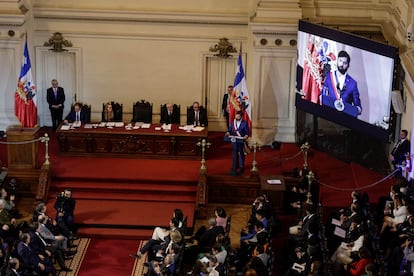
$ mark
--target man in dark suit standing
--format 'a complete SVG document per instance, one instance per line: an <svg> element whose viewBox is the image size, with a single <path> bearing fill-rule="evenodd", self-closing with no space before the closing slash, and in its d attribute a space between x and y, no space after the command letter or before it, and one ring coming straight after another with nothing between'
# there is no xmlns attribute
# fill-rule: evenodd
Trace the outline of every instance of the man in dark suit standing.
<svg viewBox="0 0 414 276"><path fill-rule="evenodd" d="M52 87L48 88L47 91L47 100L51 114L53 128L55 131L61 122L62 122L65 97L64 89L63 88L58 86L58 83L56 79L53 79L51 83L52 83Z"/></svg>
<svg viewBox="0 0 414 276"><path fill-rule="evenodd" d="M244 171L245 158L244 149L244 143L249 136L250 132L247 122L242 119L243 115L243 111L238 111L235 116L234 122L230 122L229 129L225 136L232 136L232 154L233 156L232 169L230 173L232 175L237 175L237 168L240 167L239 173L242 174Z"/></svg>
<svg viewBox="0 0 414 276"><path fill-rule="evenodd" d="M229 85L227 89L227 93L225 95L224 93L222 104L222 113L225 118L226 118L227 126L228 128L229 126L229 119L230 105L230 101L232 94L234 88L233 85Z"/></svg>
<svg viewBox="0 0 414 276"><path fill-rule="evenodd" d="M73 109L65 118L64 123L71 123L75 122L88 123L89 121L88 114L82 109L82 105L79 103L75 103L73 107Z"/></svg>
<svg viewBox="0 0 414 276"><path fill-rule="evenodd" d="M394 165L395 169L397 166L402 164L402 162L406 160L406 155L408 154L409 156L410 152L410 142L407 137L408 135L408 131L404 129L400 131L400 138L398 142L395 145L390 154L390 160L393 165Z"/></svg>
<svg viewBox="0 0 414 276"><path fill-rule="evenodd" d="M161 108L161 118L160 123L163 124L180 124L180 115L178 111L178 108L174 108L174 105L170 103L167 103L165 107L167 108Z"/></svg>
<svg viewBox="0 0 414 276"><path fill-rule="evenodd" d="M192 108L189 111L187 121L187 125L202 126L204 126L203 127L208 125L208 120L207 116L206 111L202 106L201 108L199 102L195 101L193 104Z"/></svg>

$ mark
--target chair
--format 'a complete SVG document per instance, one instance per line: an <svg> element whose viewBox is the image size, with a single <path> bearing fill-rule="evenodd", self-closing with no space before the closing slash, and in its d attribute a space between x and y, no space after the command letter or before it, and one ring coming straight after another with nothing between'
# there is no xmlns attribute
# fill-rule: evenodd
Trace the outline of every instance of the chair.
<svg viewBox="0 0 414 276"><path fill-rule="evenodd" d="M117 122L122 122L123 120L123 105L113 101L110 101L112 102L108 102L112 105L113 114L113 118L112 121ZM103 103L102 116L102 121L107 121L106 117L106 113L105 111L107 103Z"/></svg>
<svg viewBox="0 0 414 276"><path fill-rule="evenodd" d="M162 125L163 123L170 124L180 124L180 105L174 104L173 107L173 114L170 118L168 115L167 108L167 104L163 104L160 108L160 117L161 115L160 122Z"/></svg>
<svg viewBox="0 0 414 276"><path fill-rule="evenodd" d="M232 215L230 215L227 217L226 226L224 230L225 234L226 237L227 235L227 238L230 234L231 227L231 223Z"/></svg>
<svg viewBox="0 0 414 276"><path fill-rule="evenodd" d="M85 121L86 123L90 123L91 121L91 105L83 104L82 106L82 110L84 111L86 115L85 117L86 117Z"/></svg>
<svg viewBox="0 0 414 276"><path fill-rule="evenodd" d="M143 100L139 101L138 101L133 104L133 117L132 122L137 122L152 123L152 118L153 104Z"/></svg>

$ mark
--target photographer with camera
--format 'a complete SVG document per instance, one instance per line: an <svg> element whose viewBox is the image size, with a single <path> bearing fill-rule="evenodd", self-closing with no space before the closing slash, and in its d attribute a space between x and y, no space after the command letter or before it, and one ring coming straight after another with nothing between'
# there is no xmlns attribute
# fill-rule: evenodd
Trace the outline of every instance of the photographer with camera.
<svg viewBox="0 0 414 276"><path fill-rule="evenodd" d="M54 207L57 211L56 220L58 224L60 229L65 230L62 232L69 232L67 233L62 233L70 239L76 239L74 232L74 213L76 201L72 197L72 189L66 189L56 197L56 201Z"/></svg>

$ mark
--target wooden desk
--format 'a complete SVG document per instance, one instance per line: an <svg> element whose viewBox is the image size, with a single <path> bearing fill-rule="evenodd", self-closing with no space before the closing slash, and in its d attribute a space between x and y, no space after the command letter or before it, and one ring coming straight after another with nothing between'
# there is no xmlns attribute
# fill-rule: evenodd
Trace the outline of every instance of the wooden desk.
<svg viewBox="0 0 414 276"><path fill-rule="evenodd" d="M173 159L201 159L201 149L196 143L208 138L208 132L207 128L201 131L186 132L177 125L172 125L171 131L155 130L155 127L160 127L160 124L153 124L147 129L143 128L127 130L125 127L116 127L110 128L104 127L86 128L82 125L81 127L67 130L63 130L59 127L57 134L61 154L69 156L123 157L138 158Z"/></svg>
<svg viewBox="0 0 414 276"><path fill-rule="evenodd" d="M270 176L260 176L260 181L261 191L262 193L267 195L269 200L272 202L276 210L281 211L283 211L285 207L284 202L285 194L286 190L286 186L284 181L283 176L272 175ZM275 180L279 180L281 184L270 184L268 183Z"/></svg>

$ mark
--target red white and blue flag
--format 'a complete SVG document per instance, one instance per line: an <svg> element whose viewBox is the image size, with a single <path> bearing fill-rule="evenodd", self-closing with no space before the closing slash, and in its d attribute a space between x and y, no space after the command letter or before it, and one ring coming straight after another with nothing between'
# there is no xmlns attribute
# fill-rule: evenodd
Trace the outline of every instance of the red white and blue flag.
<svg viewBox="0 0 414 276"><path fill-rule="evenodd" d="M32 128L37 125L37 117L36 94L36 90L32 75L31 68L31 64L27 44L27 40L25 43L21 70L17 85L17 88L15 92L15 114L19 121L22 127L28 128Z"/></svg>
<svg viewBox="0 0 414 276"><path fill-rule="evenodd" d="M233 91L231 99L229 118L230 123L234 121L235 115L239 110L243 111L243 119L248 123L250 134L251 136L252 128L252 120L251 103L249 93L247 87L245 76L242 63L242 56L240 51L238 59L237 72L236 72Z"/></svg>

